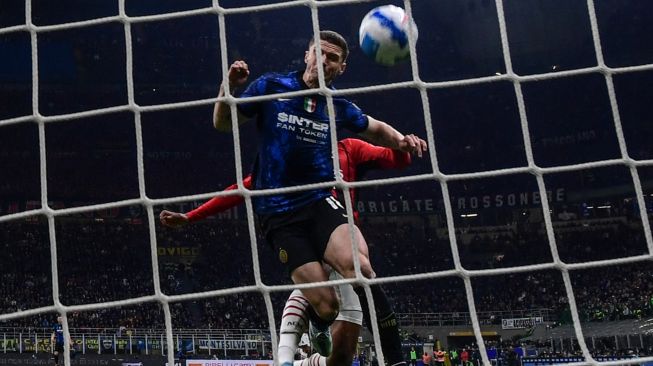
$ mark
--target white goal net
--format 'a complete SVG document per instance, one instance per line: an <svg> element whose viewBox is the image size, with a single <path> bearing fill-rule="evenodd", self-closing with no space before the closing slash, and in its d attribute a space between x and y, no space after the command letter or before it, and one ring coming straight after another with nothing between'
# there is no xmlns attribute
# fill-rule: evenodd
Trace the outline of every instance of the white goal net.
<svg viewBox="0 0 653 366"><path fill-rule="evenodd" d="M247 174L243 167L241 142L244 138L234 120L233 144L238 189L228 192L216 191L207 193L155 199L148 196L146 184L142 114L192 107L214 105L216 98L151 105L140 105L135 95L134 53L137 46L132 29L135 24L206 15L217 17L223 81L232 60L228 50L229 40L225 18L229 16L301 7L309 9L314 36L321 30L320 15L322 11L348 7L352 4L367 2L352 0L298 0L254 6L224 7L216 0L208 7L155 15L131 16L126 12L126 0L118 0L117 15L52 25L36 25L32 18L33 0L25 0L25 24L0 28L0 36L27 31L31 42L32 98L32 114L0 120L0 131L10 125L35 123L38 127L40 178L40 208L0 216L0 224L39 216L47 218L51 260L52 286L52 302L50 306L29 309L0 315L0 322L51 312L62 313L64 333L69 334L68 314L145 303L159 303L163 308L166 330L166 344L174 344L170 305L176 302L212 298L240 293L260 292L265 302L275 358L277 345L277 325L280 314L273 314L271 293L292 290L292 285L269 286L262 281L259 254L251 197L307 189L307 186L261 191L251 191L244 188L243 179ZM331 118L331 129L335 130L332 97L411 88L419 94L429 149L431 171L425 174L348 183L340 179L313 186L309 188L337 186L345 190L356 188L412 182L432 182L440 187L454 266L452 270L386 277L367 280L360 273L360 265L356 263L358 277L353 280L343 280L336 283L357 283L363 285L370 299L369 285L440 278L452 276L462 279L474 335L483 364L490 365L481 331L471 279L515 273L551 270L560 271L572 315L574 332L585 361L579 364L631 364L628 360L597 362L586 344L570 275L572 271L612 265L652 262L653 258L653 239L639 169L653 166L653 160L638 160L631 157L623 130L614 82L615 75L653 71L653 64L612 68L606 65L594 0L587 0L586 6L596 58L594 66L529 75L519 75L514 71L509 38L511 28L507 26L503 0L495 0L505 73L459 80L428 82L423 81L424 65L420 65L416 41L411 35L410 42L411 59L410 64L411 80L388 84L332 90L325 85L323 71L320 71L320 93L327 97ZM626 167L631 177L648 253L615 259L576 263L566 263L559 257L549 203L545 198L540 201L552 262L506 268L470 270L463 267L460 254L450 188L451 182L525 174L535 176L539 197L546 197L550 188L545 183L545 175L613 166ZM238 287L178 295L166 295L161 287L156 226L156 206L229 195L240 195L245 198L255 284ZM57 263L57 220L62 216L130 206L142 206L147 214L154 294L125 300L67 306L60 299L60 281ZM138 197L107 203L69 208L51 208L48 186L48 147L46 143L46 125L121 112L133 114L138 178ZM498 82L509 82L514 90L527 164L520 167L451 174L442 173L439 164L429 91ZM602 74L606 87L620 154L620 158L557 166L543 167L536 165L529 126L529 114L522 89L523 84L590 74ZM66 114L45 115L41 112L39 66L39 38L49 32L74 29L83 33L86 28L109 23L122 24L124 32L127 102L121 105ZM247 101L257 101L306 95L306 91L256 97ZM233 116L237 104L244 102L227 91L223 100L231 105ZM380 364L384 364L376 323L373 321L374 337ZM345 195L351 225L355 207L349 196ZM403 6L410 15L413 11L415 1L405 0ZM168 364L174 364L174 347L167 347ZM66 342L65 364L70 365L69 346ZM331 134L331 145L336 149L338 136ZM653 357L645 357L637 362L653 362ZM417 24L421 32L428 32L426 25ZM334 169L339 170L338 158L334 158ZM372 320L377 319L371 303Z"/></svg>

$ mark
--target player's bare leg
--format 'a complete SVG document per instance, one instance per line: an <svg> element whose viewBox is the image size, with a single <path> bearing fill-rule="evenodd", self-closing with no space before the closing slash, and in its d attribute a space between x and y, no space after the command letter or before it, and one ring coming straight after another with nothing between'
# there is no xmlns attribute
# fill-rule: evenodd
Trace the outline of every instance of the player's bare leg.
<svg viewBox="0 0 653 366"><path fill-rule="evenodd" d="M384 353L391 365L398 365L405 364L401 350L401 342L397 323L393 308L384 291L380 285L370 286L377 313L379 333ZM337 227L332 234L325 255L325 259L338 273L347 278L355 278L350 228L346 223ZM362 275L367 278L374 278L375 274L370 264L368 247L359 229L354 225L355 234L358 241L358 255ZM355 289L367 314L368 303L362 287ZM366 323L370 326L369 318Z"/></svg>
<svg viewBox="0 0 653 366"><path fill-rule="evenodd" d="M295 366L315 365L324 366L333 366L348 365L352 363L360 330L360 325L362 318L360 304L356 300L356 306L353 317L353 321L337 321L332 328L333 334L333 352L327 357L316 354L300 362L296 362ZM348 225L340 225L335 229L330 238L324 256L325 262L329 263L341 276L350 278L355 277L352 248ZM359 259L361 263L361 270L365 276L373 277L374 273L369 262L367 245L359 230L355 228L359 243ZM346 287L350 297L356 297L350 286L340 286L339 291ZM343 312L351 311L350 306L343 304Z"/></svg>
<svg viewBox="0 0 653 366"><path fill-rule="evenodd" d="M360 333L361 326L350 322L342 321L335 321L331 329L333 337L333 348L339 350L339 352L333 352L332 356L327 361L327 365L352 365L353 357L356 352L356 347Z"/></svg>
<svg viewBox="0 0 653 366"><path fill-rule="evenodd" d="M309 332L313 346L322 355L329 356L332 348L329 327L338 315L339 308L339 304L335 289L331 286L304 289L302 292L311 305L307 310L310 319ZM295 284L321 282L328 280L328 276L321 263L317 262L309 262L295 269L291 276Z"/></svg>
<svg viewBox="0 0 653 366"><path fill-rule="evenodd" d="M354 262L352 250L353 246L351 240L350 228L348 224L342 224L335 229L331 235L324 254L324 259L334 270L345 278L355 278L356 274L354 268ZM353 226L358 242L358 256L362 275L367 278L374 278L375 274L369 260L369 251L365 240L358 227Z"/></svg>
<svg viewBox="0 0 653 366"><path fill-rule="evenodd" d="M333 287L328 285L323 287L309 288L301 290L304 296L312 306L315 312L323 319L331 321L336 318L339 310L339 305L336 293ZM295 284L322 282L328 281L328 275L319 262L309 262L297 268L292 272L291 277Z"/></svg>

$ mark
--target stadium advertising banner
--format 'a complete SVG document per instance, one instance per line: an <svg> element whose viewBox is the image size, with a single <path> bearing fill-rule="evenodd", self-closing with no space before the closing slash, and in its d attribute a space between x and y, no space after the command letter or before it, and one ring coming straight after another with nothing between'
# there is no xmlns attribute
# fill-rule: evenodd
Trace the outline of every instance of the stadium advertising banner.
<svg viewBox="0 0 653 366"><path fill-rule="evenodd" d="M214 350L218 349L235 350L243 350L256 349L258 341L234 340L230 340L200 339L196 341L198 342L200 349L209 349L209 348Z"/></svg>
<svg viewBox="0 0 653 366"><path fill-rule="evenodd" d="M580 362L585 362L585 359L582 357L526 357L522 359L522 366L548 366L554 364L562 364ZM605 362L632 359L637 358L633 356L599 356L594 358L597 362ZM638 364L643 365L650 365L650 363L646 363L642 364L638 363ZM633 362L637 362L634 359Z"/></svg>
<svg viewBox="0 0 653 366"><path fill-rule="evenodd" d="M185 366L273 366L275 361L271 360L214 360L187 360Z"/></svg>
<svg viewBox="0 0 653 366"><path fill-rule="evenodd" d="M470 196L450 197L454 210L460 210L498 208L506 207L510 208L517 207L531 207L540 205L542 200L540 193L537 191L533 192L507 192L502 194L498 194L478 196ZM361 200L356 203L356 209L362 214L368 215L383 214L398 214L429 213L436 212L442 209L442 201L438 199L426 198L420 198L418 199L382 200ZM564 188L558 188L551 191L547 191L547 198L550 203L560 203L566 201L566 193Z"/></svg>
<svg viewBox="0 0 653 366"><path fill-rule="evenodd" d="M531 317L527 318L512 318L502 319L502 329L522 329L531 328L537 324L541 324L543 321L543 317Z"/></svg>
<svg viewBox="0 0 653 366"><path fill-rule="evenodd" d="M36 338L36 340L32 337L11 337L7 336L0 339L0 351L5 349L9 352L18 352L20 351L28 353L37 352L51 352L51 348L50 339L45 337ZM78 351L85 349L87 353L92 352L97 353L99 348L101 352L109 351L113 354L114 342L114 338L101 338L99 343L97 337L87 337L83 340L80 338L74 338L72 347ZM129 339L125 338L116 338L115 345L118 351L129 350ZM158 340L147 341L150 349L158 349ZM137 340L134 339L132 345L137 346Z"/></svg>

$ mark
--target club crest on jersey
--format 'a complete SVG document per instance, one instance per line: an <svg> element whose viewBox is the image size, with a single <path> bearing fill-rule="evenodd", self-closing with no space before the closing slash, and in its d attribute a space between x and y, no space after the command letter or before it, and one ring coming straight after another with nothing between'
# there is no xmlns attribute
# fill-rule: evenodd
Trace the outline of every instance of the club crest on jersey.
<svg viewBox="0 0 653 366"><path fill-rule="evenodd" d="M307 112L311 113L315 112L317 103L317 101L315 97L305 97L304 102L304 108Z"/></svg>
<svg viewBox="0 0 653 366"><path fill-rule="evenodd" d="M280 249L279 254L279 259L281 263L287 263L288 259L288 255L286 251L284 249Z"/></svg>

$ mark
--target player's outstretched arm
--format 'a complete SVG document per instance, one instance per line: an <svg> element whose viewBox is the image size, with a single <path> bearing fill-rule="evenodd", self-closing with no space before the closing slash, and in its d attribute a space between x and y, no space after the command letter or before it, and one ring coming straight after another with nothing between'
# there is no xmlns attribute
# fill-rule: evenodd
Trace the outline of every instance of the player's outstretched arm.
<svg viewBox="0 0 653 366"><path fill-rule="evenodd" d="M410 153L374 145L362 140L354 138L348 138L340 141L345 147L355 164L372 163L375 168L384 169L403 169L410 165L412 160Z"/></svg>
<svg viewBox="0 0 653 366"><path fill-rule="evenodd" d="M220 131L232 131L231 109L228 103L221 101L215 102L213 117L213 124L216 129ZM236 60L230 67L228 73L228 80L231 93L235 89L245 84L249 76L249 72L248 65L243 60ZM224 85L221 84L219 91L218 98L223 97L225 93L224 90ZM245 117L239 113L238 117L239 121L246 121Z"/></svg>
<svg viewBox="0 0 653 366"><path fill-rule="evenodd" d="M360 134L362 136L377 145L417 155L418 157L422 157L423 152L427 151L427 146L426 141L412 134L404 135L385 122L375 119L372 117L368 116L368 128Z"/></svg>
<svg viewBox="0 0 653 366"><path fill-rule="evenodd" d="M227 210L240 204L244 201L243 197L238 195L214 197L197 208L187 213L181 213L164 210L160 212L160 222L165 226L176 228L184 226L189 223L198 221ZM245 188L250 189L252 188L251 174L242 181ZM225 189L225 191L238 189L237 184L233 184Z"/></svg>

